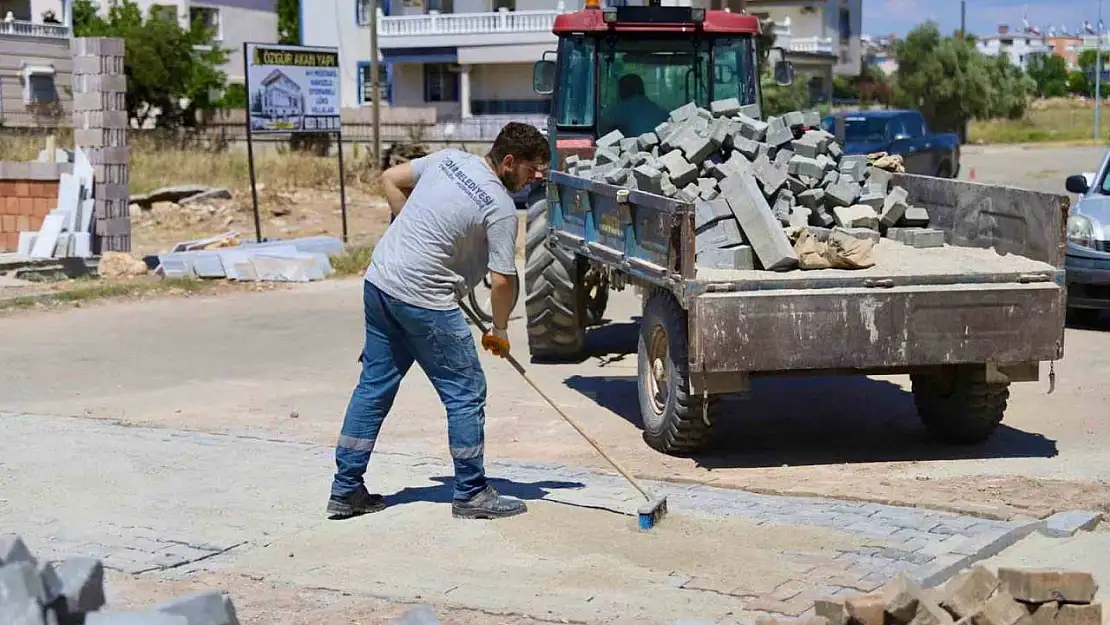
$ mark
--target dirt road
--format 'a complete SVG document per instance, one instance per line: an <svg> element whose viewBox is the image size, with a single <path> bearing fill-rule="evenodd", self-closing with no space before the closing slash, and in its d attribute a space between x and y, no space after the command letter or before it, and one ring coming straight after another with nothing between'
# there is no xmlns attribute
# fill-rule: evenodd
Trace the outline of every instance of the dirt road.
<svg viewBox="0 0 1110 625"><path fill-rule="evenodd" d="M538 491L516 489L532 500L532 514L503 526L461 526L444 517L442 478L448 474L443 410L420 371L409 374L384 429L370 475L375 486L409 504L381 516L341 525L320 520L331 469L330 454L357 369L361 339L360 282L346 279L270 292L123 303L0 318L0 393L0 418L8 436L0 438L0 457L17 469L0 479L3 496L18 504L0 512L0 524L28 534L60 553L102 544L117 561L117 596L127 603L201 584L233 588L260 622L320 622L375 605L377 623L398 608L382 601L430 602L460 610L451 622L519 622L527 615L549 620L653 622L686 617L726 623L759 610L794 612L816 591L869 585L877 574L856 561L850 574L826 562L874 542L928 545L943 522L920 511L881 507L883 514L905 519L898 525L876 525L876 502L935 508L1002 520L1072 508L1110 510L1110 422L1106 421L1109 330L1069 330L1053 396L1044 382L1014 386L1005 424L987 445L959 450L926 441L904 378L841 378L761 381L749 399L729 400L716 447L692 458L667 458L645 447L638 428L634 348L638 302L630 291L615 295L606 316L612 320L589 337L593 356L578 364L532 367L541 385L634 470L645 477L700 486L678 486L674 552L649 549L634 539L622 546L625 518L586 508L620 510L633 503L618 483L605 482L606 465L503 362L484 356L489 385L486 456L507 484L548 483ZM1056 191L1072 167L1092 169L1098 152L1005 152L968 148L964 176L974 167L979 181L1042 184ZM135 527L229 549L227 555L163 572L164 550L140 550ZM800 510L797 498L777 497L757 505L732 489L870 501ZM972 532L1009 531L1010 525L954 515ZM44 485L50 496L31 505L9 495ZM515 350L526 351L523 323L517 318L510 329ZM744 571L720 568L724 546L734 550L725 560L753 563ZM809 563L778 579L789 556ZM75 459L72 467L44 461L53 455ZM1027 167L1049 167L1055 173L1039 177ZM899 564L917 570L926 565L911 558ZM67 516L67 508L86 514L80 522ZM748 512L724 518L729 505ZM501 595L485 582L508 584ZM586 483L584 491L553 484Z"/></svg>

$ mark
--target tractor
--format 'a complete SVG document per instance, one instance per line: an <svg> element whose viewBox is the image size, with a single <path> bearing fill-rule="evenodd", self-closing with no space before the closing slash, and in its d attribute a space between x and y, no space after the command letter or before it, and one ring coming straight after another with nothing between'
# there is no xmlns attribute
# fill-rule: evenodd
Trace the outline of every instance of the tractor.
<svg viewBox="0 0 1110 625"><path fill-rule="evenodd" d="M626 137L635 137L654 129L671 111L691 102L707 109L713 101L736 98L740 105L760 104L758 38L762 26L756 16L692 7L660 6L656 0L645 6L599 7L598 0L587 0L584 10L557 16L552 30L558 39L557 51L546 53L533 69L533 89L539 94L553 97L547 132L552 154L551 170L563 171L568 157L592 158L597 139L617 129ZM548 194L551 188L540 185L530 196L527 218L525 287L529 349L534 360L573 360L583 353L587 328L601 323L611 289L620 290L626 286L623 274L559 247L548 245ZM792 84L794 69L778 48L778 59L774 64L775 81L782 85Z"/></svg>

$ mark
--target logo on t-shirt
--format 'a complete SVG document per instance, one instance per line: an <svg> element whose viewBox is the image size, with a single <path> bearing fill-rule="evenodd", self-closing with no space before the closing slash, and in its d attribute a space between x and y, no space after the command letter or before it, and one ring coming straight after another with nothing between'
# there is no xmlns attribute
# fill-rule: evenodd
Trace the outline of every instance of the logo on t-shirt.
<svg viewBox="0 0 1110 625"><path fill-rule="evenodd" d="M488 207L494 203L494 199L476 182L465 173L462 167L451 158L445 158L439 165L440 169L447 177L451 178L460 189L473 201L481 207Z"/></svg>

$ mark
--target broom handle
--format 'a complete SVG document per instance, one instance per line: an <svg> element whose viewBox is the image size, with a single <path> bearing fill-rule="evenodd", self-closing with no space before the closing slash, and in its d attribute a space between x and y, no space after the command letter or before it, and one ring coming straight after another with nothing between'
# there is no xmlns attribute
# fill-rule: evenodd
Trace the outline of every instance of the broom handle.
<svg viewBox="0 0 1110 625"><path fill-rule="evenodd" d="M524 368L510 352L503 356L536 392L598 452L615 469L648 500L653 499L650 495L628 471L614 459L607 454L604 450L590 435L585 432L578 422L567 414L533 381ZM488 334L489 330L476 314L460 301L460 307L483 334Z"/></svg>

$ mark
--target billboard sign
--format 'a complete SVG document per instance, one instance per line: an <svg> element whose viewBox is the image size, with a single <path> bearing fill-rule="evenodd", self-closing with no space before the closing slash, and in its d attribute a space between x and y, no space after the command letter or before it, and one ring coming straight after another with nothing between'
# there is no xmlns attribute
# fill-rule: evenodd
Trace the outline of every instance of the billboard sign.
<svg viewBox="0 0 1110 625"><path fill-rule="evenodd" d="M245 43L245 49L248 120L252 134L281 133L340 132L340 83L339 54L337 48L308 47L271 44Z"/></svg>

